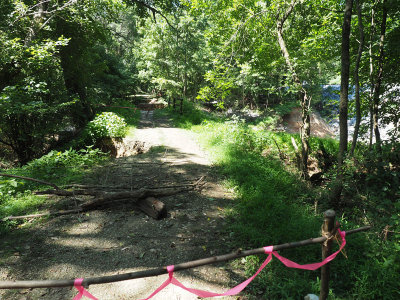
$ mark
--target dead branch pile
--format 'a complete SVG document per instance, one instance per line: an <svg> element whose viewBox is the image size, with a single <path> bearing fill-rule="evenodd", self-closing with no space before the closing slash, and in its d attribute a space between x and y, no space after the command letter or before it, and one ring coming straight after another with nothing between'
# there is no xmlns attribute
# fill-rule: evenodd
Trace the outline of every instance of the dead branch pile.
<svg viewBox="0 0 400 300"><path fill-rule="evenodd" d="M123 202L132 204L151 217L155 219L159 219L165 217L167 213L165 204L155 197L162 197L169 196L194 189L202 185L204 177L202 177L194 183L158 188L143 188L131 191L120 190L111 192L104 191L104 187L97 189L96 186L85 186L81 185L79 189L65 190L52 183L37 180L33 178L16 176L11 175L7 177L15 177L36 182L50 186L54 188L49 190L34 192L38 195L54 195L74 198L81 195L94 197L92 199L72 209L68 210L21 216L11 216L1 219L1 221L39 217L53 215L61 215L81 212L85 212L103 207L108 207ZM0 174L0 176L6 176L9 174ZM109 190L114 190L111 186Z"/></svg>

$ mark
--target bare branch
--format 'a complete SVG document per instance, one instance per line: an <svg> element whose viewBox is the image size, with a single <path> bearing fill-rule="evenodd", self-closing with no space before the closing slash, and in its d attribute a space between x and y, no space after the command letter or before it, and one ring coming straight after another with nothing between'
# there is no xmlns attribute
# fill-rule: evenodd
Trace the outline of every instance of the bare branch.
<svg viewBox="0 0 400 300"><path fill-rule="evenodd" d="M39 183L46 185L51 186L57 190L59 191L63 191L57 185L52 183L40 180L28 177L15 175L10 174L0 173L0 176L15 178L31 181Z"/></svg>
<svg viewBox="0 0 400 300"><path fill-rule="evenodd" d="M152 12L154 18L155 20L155 14L157 14L164 18L168 25L176 31L178 30L173 26L165 15L159 10L154 7L150 6L150 5L144 2L136 0L130 0L130 2L135 3L144 7L148 9Z"/></svg>
<svg viewBox="0 0 400 300"><path fill-rule="evenodd" d="M284 23L288 17L291 13L294 7L297 3L297 0L292 0L291 4L289 6L284 14L281 19L279 19L279 15L277 15L278 23L278 27L279 25L282 29Z"/></svg>

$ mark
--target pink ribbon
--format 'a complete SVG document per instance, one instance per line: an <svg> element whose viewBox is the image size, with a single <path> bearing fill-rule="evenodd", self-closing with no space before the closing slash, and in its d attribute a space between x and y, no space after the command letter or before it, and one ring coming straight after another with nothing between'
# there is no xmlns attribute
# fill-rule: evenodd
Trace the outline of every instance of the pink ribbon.
<svg viewBox="0 0 400 300"><path fill-rule="evenodd" d="M265 253L269 255L254 275L238 285L222 294L200 290L186 287L183 284L173 277L174 266L172 265L168 266L167 269L169 277L164 283L149 296L141 300L146 300L150 299L159 292L163 289L170 284L175 285L196 295L204 298L208 297L225 296L231 296L235 295L239 293L260 273L271 260L273 255L277 258L286 266L292 268L296 268L308 270L315 270L333 260L346 244L345 235L345 231L341 232L339 228L338 231L342 239L342 243L338 251L337 251L326 258L321 262L303 265L298 264L288 259L281 256L275 251L273 251L273 246L264 247Z"/></svg>
<svg viewBox="0 0 400 300"><path fill-rule="evenodd" d="M337 255L343 249L346 244L345 235L346 233L339 230L338 228L338 231L341 237L342 241L342 243L338 251L337 251L326 258L321 262L303 265L298 264L288 259L281 256L275 251L273 251L273 246L265 247L264 248L266 252L267 253L272 253L277 258L286 266L290 268L295 268L309 270L315 270L326 264L334 259Z"/></svg>
<svg viewBox="0 0 400 300"><path fill-rule="evenodd" d="M152 294L146 298L141 300L147 300L151 298L158 293L168 285L171 284L175 285L191 293L204 298L208 297L225 296L230 296L235 295L241 292L265 267L272 259L272 254L270 253L267 258L254 275L245 281L241 283L233 288L223 293L217 293L200 290L186 287L180 282L175 278L173 276L174 267L173 265L166 267L169 274L169 278L156 290Z"/></svg>
<svg viewBox="0 0 400 300"><path fill-rule="evenodd" d="M74 283L74 287L80 292L72 299L75 300L79 300L84 296L85 296L93 300L98 300L97 298L92 295L87 291L86 291L82 285L83 279L84 278L77 278L79 279L75 279Z"/></svg>

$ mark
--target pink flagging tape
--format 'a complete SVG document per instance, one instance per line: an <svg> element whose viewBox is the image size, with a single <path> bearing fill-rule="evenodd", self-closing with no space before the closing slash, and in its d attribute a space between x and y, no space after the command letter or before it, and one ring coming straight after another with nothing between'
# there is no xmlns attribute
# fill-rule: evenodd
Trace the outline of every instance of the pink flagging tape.
<svg viewBox="0 0 400 300"><path fill-rule="evenodd" d="M347 232L338 230L342 240L339 250L327 257L322 262L303 265L298 264L288 259L281 256L275 251L273 251L273 246L264 247L265 253L269 255L255 274L243 282L231 289L223 293L217 293L200 290L186 287L173 276L174 266L172 265L168 266L167 269L169 276L167 280L150 295L146 298L141 300L146 300L150 299L170 284L175 285L191 293L203 298L221 296L232 296L238 294L265 268L272 259L272 254L285 265L290 268L295 268L309 270L315 270L333 260L342 250L346 244L345 236ZM81 286L83 279L81 278L75 280L75 287L78 289L79 293L73 300L78 300L85 296L91 299L98 300Z"/></svg>
<svg viewBox="0 0 400 300"><path fill-rule="evenodd" d="M173 265L166 267L169 274L169 278L156 290L148 297L141 300L147 300L151 298L158 293L168 285L171 284L175 285L191 293L204 298L209 297L224 296L235 295L239 293L259 274L272 259L272 254L270 253L267 258L254 275L245 281L241 283L233 288L223 293L217 293L200 290L186 287L180 282L175 278L173 276L174 267Z"/></svg>
<svg viewBox="0 0 400 300"><path fill-rule="evenodd" d="M269 254L267 258L254 275L245 281L224 293L217 293L200 290L186 287L183 284L173 277L174 266L173 265L166 267L169 274L169 278L157 289L149 296L141 300L146 300L150 299L158 293L163 289L170 284L175 285L196 295L203 298L209 297L224 296L231 296L235 295L239 293L261 272L271 260L273 255L279 259L286 266L292 268L296 268L308 270L315 270L326 264L335 258L339 252L343 249L346 244L345 236L345 232L341 232L339 228L338 231L342 239L342 243L338 251L332 254L321 262L303 265L298 264L292 261L281 256L275 251L273 251L273 246L264 247L265 253Z"/></svg>
<svg viewBox="0 0 400 300"><path fill-rule="evenodd" d="M339 228L338 231L341 237L342 241L342 243L338 251L337 251L326 258L321 262L319 263L315 263L303 265L298 264L288 259L281 256L275 251L271 253L276 257L286 266L290 268L295 268L309 270L315 270L319 268L327 263L331 261L339 254L346 244L345 236L345 232L341 232ZM268 248L267 246L263 249Z"/></svg>
<svg viewBox="0 0 400 300"><path fill-rule="evenodd" d="M98 300L97 298L92 295L87 291L85 290L83 286L82 287L83 278L77 278L79 279L75 279L74 284L75 288L80 292L72 299L75 300L79 300L84 296L85 296L93 300Z"/></svg>

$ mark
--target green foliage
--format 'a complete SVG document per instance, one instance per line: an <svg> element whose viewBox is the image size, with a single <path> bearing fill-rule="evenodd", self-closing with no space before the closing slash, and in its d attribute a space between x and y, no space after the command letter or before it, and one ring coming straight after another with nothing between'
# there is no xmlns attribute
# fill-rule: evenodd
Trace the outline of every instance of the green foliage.
<svg viewBox="0 0 400 300"><path fill-rule="evenodd" d="M206 112L199 109L195 103L184 100L183 105L183 115L178 112L174 111L172 107L170 107L166 110L162 111L155 111L156 115L163 114L167 113L168 115L173 116L173 119L176 126L183 128L190 129L194 126L198 125L205 121L215 119L212 115Z"/></svg>
<svg viewBox="0 0 400 300"><path fill-rule="evenodd" d="M205 75L205 80L210 84L202 88L201 88L198 94L197 99L201 100L205 102L213 101L217 101L219 107L223 108L226 98L231 94L232 90L235 86L234 82L234 78L227 76L227 70L222 67L220 67L207 72Z"/></svg>
<svg viewBox="0 0 400 300"><path fill-rule="evenodd" d="M134 127L136 125L140 118L140 110L136 109L134 105L130 102L125 100L117 99L113 99L113 104L109 106L99 107L98 111L100 112L98 114L105 112L110 112L115 114L124 119L128 126Z"/></svg>
<svg viewBox="0 0 400 300"><path fill-rule="evenodd" d="M50 150L58 142L57 135L68 126L78 130L84 127L89 119L93 118L93 103L108 102L115 96L122 97L134 88L135 80L128 71L135 68L128 55L122 55L123 50L110 33L114 24L105 25L120 18L120 13L127 13L122 1L71 1L67 3L51 0L43 3L36 1L3 1L1 5L0 38L0 114L5 117L0 120L0 143L7 145L17 154L20 163L24 164Z"/></svg>
<svg viewBox="0 0 400 300"><path fill-rule="evenodd" d="M127 124L124 119L120 117L114 113L110 112L104 112L98 115L97 115L95 119L88 123L87 128L88 135L95 141L99 139L108 137L117 138L123 138L126 134Z"/></svg>
<svg viewBox="0 0 400 300"><path fill-rule="evenodd" d="M33 43L28 47L19 39L9 39L0 30L0 65L0 69L10 73L16 72L18 76L10 76L0 83L0 112L2 116L0 123L0 141L10 146L18 156L20 163L24 164L32 158L41 154L52 141L52 135L61 129L62 124L67 120L65 112L75 101L67 101L65 88L63 86L62 72L59 60L57 56L59 49L67 44L68 40L60 37L57 41L49 40ZM11 60L13 66L7 66Z"/></svg>
<svg viewBox="0 0 400 300"><path fill-rule="evenodd" d="M85 166L90 166L100 162L105 159L106 155L99 150L88 147L84 149L78 150L69 149L62 152L58 151L52 151L38 159L31 161L21 170L25 170L31 173L38 174L42 178L46 177L50 178L52 172L56 169L60 169L64 168L73 167L79 168Z"/></svg>
<svg viewBox="0 0 400 300"><path fill-rule="evenodd" d="M315 199L321 202L321 209L324 209L327 196L323 191L321 197L317 196L322 189L309 186L281 162L276 144L290 159L294 158L294 150L291 144L292 136L298 143L300 138L296 135L267 131L269 118L254 125L249 125L238 117L226 120L208 117L199 125L190 127L200 134L200 140L209 151L216 167L226 177L226 184L236 192L237 200L232 207L225 210L230 221L228 229L232 238L231 247L249 248L305 239L312 236L318 236L321 222L320 214L315 215ZM390 232L386 241L382 241L376 233L362 234L348 237L347 260L339 256L331 267L331 285L330 298L335 299L368 299L371 294L374 298L393 299L397 297L399 288L398 283L394 284L391 278L398 272L400 243L400 226L398 176L393 170L399 165L397 148L392 145L384 151L386 175L378 179L378 166L373 158L376 152L369 155L359 153L359 159L365 156L365 161L358 160L352 167L348 161L345 178L345 197L351 197L355 203L348 208L342 207L338 219L344 229L359 227L366 218L373 221L377 228L388 225ZM255 295L263 294L267 298L297 298L311 292L319 294L319 273L299 271L286 268L276 261L269 266L249 288ZM307 263L320 260L320 248L316 245L285 251L284 256L300 263ZM335 157L339 143L335 140L312 137L310 141L311 152L315 153L323 147L329 157ZM249 275L254 273L259 266L262 258L249 257L241 261ZM367 191L368 202L365 195L356 195L358 190ZM337 173L333 168L332 177Z"/></svg>
<svg viewBox="0 0 400 300"><path fill-rule="evenodd" d="M289 146L291 135L268 132L248 127L240 118L236 118L222 122L217 120L204 122L194 128L201 136L202 141L210 151L214 159L214 163L226 179L227 185L235 190L238 200L226 213L231 221L229 229L233 238L231 242L232 247L250 248L299 240L312 236L318 236L319 220L312 212L311 193L297 177L286 170L277 156L277 151L274 140L282 147ZM259 292L268 296L268 298L293 297L306 294L311 291L311 284L315 278L315 274L289 271L276 262L270 265L251 288L254 293ZM299 248L289 251L285 251L285 255L292 259L300 259L306 252L308 259L318 260L320 251L319 246L307 249ZM243 260L248 274L252 273L259 265L261 261L253 256ZM261 156L260 152L266 149L272 150L265 157Z"/></svg>
<svg viewBox="0 0 400 300"><path fill-rule="evenodd" d="M170 23L175 28L171 28L164 19L160 18L156 23L149 19L145 22L143 27L138 30L142 38L133 51L138 68L140 69L137 75L142 89L148 91L153 90L159 92L164 93L169 97L187 97L196 95L199 88L204 80L203 77L211 60L204 36L204 30L207 21L204 15L193 16L189 14L187 7L177 5Z"/></svg>

